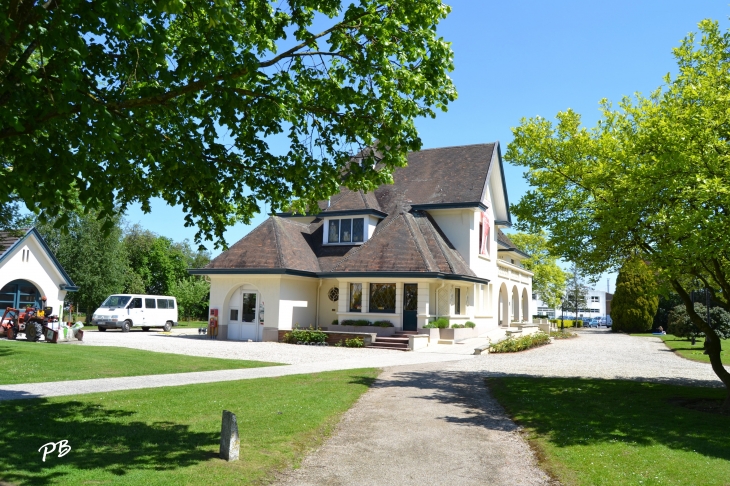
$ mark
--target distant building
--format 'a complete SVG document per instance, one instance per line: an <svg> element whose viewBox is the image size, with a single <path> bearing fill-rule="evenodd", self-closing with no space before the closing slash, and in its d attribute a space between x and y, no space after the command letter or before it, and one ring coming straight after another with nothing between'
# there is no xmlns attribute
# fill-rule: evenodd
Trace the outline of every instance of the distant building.
<svg viewBox="0 0 730 486"><path fill-rule="evenodd" d="M613 294L604 291L596 290L591 290L586 297L586 306L578 311L578 318L589 318L600 317L610 315L611 305ZM532 303L533 315L546 315L551 318L560 317L562 312L561 308L551 308L544 302L540 300L538 294L533 293L532 298ZM575 316L575 308L571 309L565 308L565 316Z"/></svg>

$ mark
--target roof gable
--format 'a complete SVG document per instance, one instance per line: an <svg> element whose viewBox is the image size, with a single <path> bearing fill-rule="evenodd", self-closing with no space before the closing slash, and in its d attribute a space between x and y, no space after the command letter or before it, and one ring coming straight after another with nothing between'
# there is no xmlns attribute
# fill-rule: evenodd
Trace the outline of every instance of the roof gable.
<svg viewBox="0 0 730 486"><path fill-rule="evenodd" d="M66 272L36 228L34 227L29 229L17 230L20 232L26 232L19 235L14 231L6 231L0 232L0 249L1 252L0 257L0 265L2 265L3 261L11 257L14 253L16 249L21 247L30 239L36 241L48 260L64 282L62 290L73 291L79 290Z"/></svg>

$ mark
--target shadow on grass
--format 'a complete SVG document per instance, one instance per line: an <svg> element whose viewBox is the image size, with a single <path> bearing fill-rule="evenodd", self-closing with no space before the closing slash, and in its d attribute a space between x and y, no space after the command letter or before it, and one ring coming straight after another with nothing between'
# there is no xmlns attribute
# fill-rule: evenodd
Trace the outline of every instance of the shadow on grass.
<svg viewBox="0 0 730 486"><path fill-rule="evenodd" d="M17 350L7 347L4 347L0 348L0 358L9 356L13 354L17 354Z"/></svg>
<svg viewBox="0 0 730 486"><path fill-rule="evenodd" d="M47 485L60 480L72 470L103 470L120 477L133 470L166 470L180 468L212 458L211 453L197 449L218 442L217 434L190 431L188 426L167 422L148 423L131 421L136 412L81 402L50 403L46 399L0 402L0 479L12 483ZM67 440L72 449L65 457L58 457L58 451L49 454L43 463L40 448L46 443Z"/></svg>
<svg viewBox="0 0 730 486"><path fill-rule="evenodd" d="M730 427L730 417L690 410L678 404L683 401L703 399L718 400L724 398L725 390L628 381L586 379L501 377L486 379L493 393L519 423L560 447L601 443L620 442L642 446L660 444L672 449L699 453L709 457L730 460L730 437L726 432Z"/></svg>

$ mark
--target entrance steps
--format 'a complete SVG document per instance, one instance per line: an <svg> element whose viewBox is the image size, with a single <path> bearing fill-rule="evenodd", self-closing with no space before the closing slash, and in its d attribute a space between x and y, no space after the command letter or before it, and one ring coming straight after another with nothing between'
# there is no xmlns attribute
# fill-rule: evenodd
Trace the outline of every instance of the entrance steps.
<svg viewBox="0 0 730 486"><path fill-rule="evenodd" d="M402 351L408 351L409 335L416 335L417 331L398 331L391 337L376 337L374 341L367 347L370 349L386 349Z"/></svg>

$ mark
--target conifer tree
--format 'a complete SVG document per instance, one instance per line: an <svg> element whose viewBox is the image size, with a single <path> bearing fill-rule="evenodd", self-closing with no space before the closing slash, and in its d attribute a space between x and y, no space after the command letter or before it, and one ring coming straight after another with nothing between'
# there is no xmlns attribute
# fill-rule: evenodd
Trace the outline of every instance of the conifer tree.
<svg viewBox="0 0 730 486"><path fill-rule="evenodd" d="M656 281L649 267L639 256L635 255L624 262L619 272L616 285L616 289L611 306L612 327L613 331L642 332L651 330L658 307L659 300Z"/></svg>

